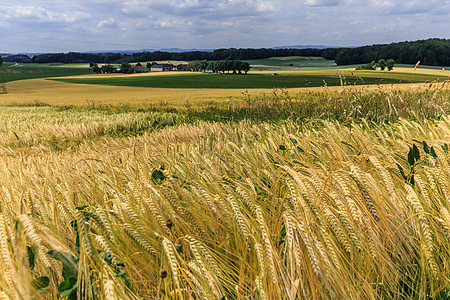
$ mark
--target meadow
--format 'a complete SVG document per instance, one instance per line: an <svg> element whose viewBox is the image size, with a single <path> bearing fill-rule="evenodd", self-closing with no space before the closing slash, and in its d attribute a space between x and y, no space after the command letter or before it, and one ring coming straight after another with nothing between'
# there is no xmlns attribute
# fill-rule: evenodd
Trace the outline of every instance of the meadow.
<svg viewBox="0 0 450 300"><path fill-rule="evenodd" d="M289 69L306 68L313 69L311 68L320 69L336 69L337 66L334 61L330 60L326 60L322 58L316 57L275 57L271 58L265 59L244 60L252 65L254 70L268 70L266 69L274 70Z"/></svg>
<svg viewBox="0 0 450 300"><path fill-rule="evenodd" d="M302 89L186 89L110 86L35 79L13 82L0 110L0 297L7 299L447 299L450 295L450 105L450 87L439 69L414 73L398 71L387 73L395 78L423 76L434 83L408 85L340 86ZM138 76L122 77L90 74L69 79L102 81L144 78L148 81L185 75ZM102 103L85 100L93 95L111 97L123 93L120 102ZM135 90L147 94L158 92L164 101L133 99ZM201 97L195 104L183 100L196 93ZM225 74L215 78L253 78ZM189 74L190 77L206 78L215 74ZM58 96L71 101L51 101ZM46 94L40 99L38 91L44 89ZM69 98L79 90L79 98ZM259 76L269 78L294 76ZM342 76L353 71L340 71Z"/></svg>
<svg viewBox="0 0 450 300"><path fill-rule="evenodd" d="M162 88L189 88L212 89L261 89L284 88L315 87L327 85L332 86L339 86L344 82L349 85L364 84L387 84L405 82L401 79L377 77L370 77L362 78L357 76L341 78L335 75L324 75L280 74L278 76L271 74L250 74L244 75L222 74L197 73L191 74L182 74L158 76L123 77L99 78L86 78L54 79L62 82L88 84L97 84L115 86L149 87ZM426 78L436 80L435 76L431 75Z"/></svg>
<svg viewBox="0 0 450 300"><path fill-rule="evenodd" d="M40 78L55 77L68 76L88 74L92 72L86 68L80 68L75 65L69 66L61 66L58 64L20 64L4 63L0 70L2 74L4 81L8 82L27 79Z"/></svg>

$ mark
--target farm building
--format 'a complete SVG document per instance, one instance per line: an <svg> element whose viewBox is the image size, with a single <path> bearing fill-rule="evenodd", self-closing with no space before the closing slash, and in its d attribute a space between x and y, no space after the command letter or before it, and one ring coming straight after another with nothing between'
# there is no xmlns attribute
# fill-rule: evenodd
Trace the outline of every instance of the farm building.
<svg viewBox="0 0 450 300"><path fill-rule="evenodd" d="M175 67L173 64L156 64L152 66L151 67L151 72L156 72L169 71L173 71Z"/></svg>
<svg viewBox="0 0 450 300"><path fill-rule="evenodd" d="M145 67L140 65L139 65L136 65L132 66L133 73L146 73L150 71Z"/></svg>
<svg viewBox="0 0 450 300"><path fill-rule="evenodd" d="M180 64L176 66L177 71L189 71L190 69L188 64Z"/></svg>

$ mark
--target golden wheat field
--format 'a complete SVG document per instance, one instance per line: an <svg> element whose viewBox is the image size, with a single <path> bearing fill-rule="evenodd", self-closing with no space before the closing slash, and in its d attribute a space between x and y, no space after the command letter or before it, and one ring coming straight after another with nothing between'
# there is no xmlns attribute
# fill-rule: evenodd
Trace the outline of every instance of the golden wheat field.
<svg viewBox="0 0 450 300"><path fill-rule="evenodd" d="M3 106L0 112L0 295L5 299L399 299L448 299L450 295L450 127L448 89L443 83L439 88L390 90L379 87L356 92L351 89L300 93L296 107L290 98L275 98L267 104L273 114L285 108L313 107L320 105L322 112L305 119L290 117L269 121L261 120L219 121L200 117L189 110L143 110L128 108L117 109L91 106L79 108L53 105ZM57 97L58 91L69 97L70 84L41 80L49 98L36 100L52 104L73 104ZM256 115L264 113L263 107L244 103L242 107ZM231 106L224 112L215 109L214 114L238 114L238 107ZM339 122L332 115L345 116L345 122ZM205 98L214 96L207 91Z"/></svg>
<svg viewBox="0 0 450 300"><path fill-rule="evenodd" d="M14 81L7 83L8 93L0 95L0 105L26 105L38 103L43 103L56 106L72 105L77 106L85 106L92 102L98 105L153 105L162 103L171 105L202 104L213 101L218 103L223 102L230 102L243 99L244 89L207 89L199 88L195 89L177 88L157 88L113 86L71 83L49 80L45 78ZM382 87L386 89L394 89L426 88L428 84L420 83L412 83L408 84L399 84L356 86L346 86L346 89L378 89ZM307 91L313 92L336 91L342 90L341 86L331 86L329 87L293 88L287 90L292 93ZM76 78L123 77L123 74L112 74L102 75L95 74L91 75L68 76L60 78ZM319 71L281 71L278 73L286 75L299 74L317 75ZM163 76L174 72L161 72L157 74L153 73L135 74L127 74L126 77ZM252 89L251 94L256 95L272 94L273 90L269 89ZM255 71L254 74L269 74L271 71ZM339 75L341 71L333 70L328 73ZM450 71L447 71L446 76L450 76Z"/></svg>

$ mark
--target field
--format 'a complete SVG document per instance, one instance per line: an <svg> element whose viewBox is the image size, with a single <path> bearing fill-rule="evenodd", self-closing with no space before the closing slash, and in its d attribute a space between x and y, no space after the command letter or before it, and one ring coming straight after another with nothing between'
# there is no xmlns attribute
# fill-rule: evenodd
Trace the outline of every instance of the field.
<svg viewBox="0 0 450 300"><path fill-rule="evenodd" d="M374 85L345 85L302 88L228 88L238 82L226 83L220 88L211 87L207 79L297 78L321 75L315 71L282 70L277 77L262 72L254 75L178 74L122 76L89 74L49 80L44 78L7 82L9 94L1 94L0 125L0 295L6 299L230 299L447 299L450 295L450 84L443 81L448 71L426 70L414 73L400 68L394 72L356 73L366 81L386 74L397 81L441 80L433 83ZM352 70L322 70L322 76L351 77ZM146 82L156 82L155 87L145 87ZM177 80L176 76L192 82Z"/></svg>
<svg viewBox="0 0 450 300"><path fill-rule="evenodd" d="M314 57L274 57L274 58L251 60L246 60L246 62L249 62L254 70L268 70L296 69L300 68L317 69L336 69L336 64L330 60L326 60L322 58Z"/></svg>
<svg viewBox="0 0 450 300"><path fill-rule="evenodd" d="M244 75L222 74L195 73L193 74L182 74L158 76L121 77L103 78L58 79L58 81L71 83L94 84L117 86L150 87L161 88L188 88L211 89L261 89L284 88L317 87L326 85L333 86L339 86L345 79L345 83L351 85L362 84L388 84L405 82L401 79L377 77L347 77L342 79L334 74L326 75L279 74L277 77L272 74L252 74ZM422 75L430 80L435 80L437 76L429 75ZM410 76L400 76L398 73L396 77L405 78Z"/></svg>
<svg viewBox="0 0 450 300"><path fill-rule="evenodd" d="M40 65L30 64L17 64L5 63L0 69L3 75L5 83L6 82L36 78L59 77L64 76L75 75L79 75L91 73L87 67L78 67L77 65L65 66L61 66L57 64Z"/></svg>

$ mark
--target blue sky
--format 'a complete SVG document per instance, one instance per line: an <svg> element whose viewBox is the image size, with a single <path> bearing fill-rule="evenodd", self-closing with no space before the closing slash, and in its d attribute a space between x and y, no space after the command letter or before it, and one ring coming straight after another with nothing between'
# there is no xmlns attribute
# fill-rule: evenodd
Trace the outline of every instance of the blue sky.
<svg viewBox="0 0 450 300"><path fill-rule="evenodd" d="M0 27L2 39L0 46L0 53L17 52L57 52L102 50L180 48L208 48L249 47L254 48L306 44L342 46L353 46L432 38L450 38L450 0L414 0L410 1L388 0L178 0L28 0L16 1L2 0L0 4Z"/></svg>

